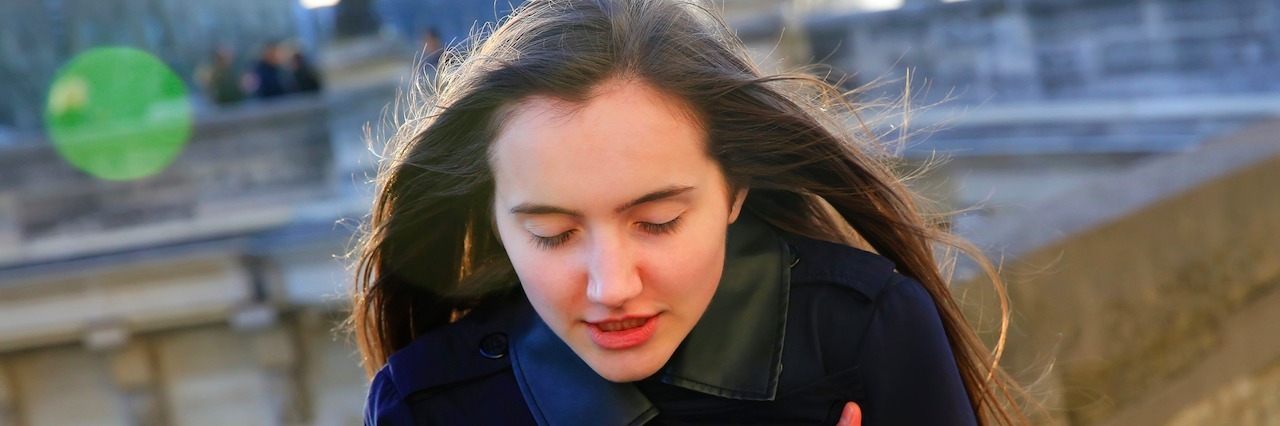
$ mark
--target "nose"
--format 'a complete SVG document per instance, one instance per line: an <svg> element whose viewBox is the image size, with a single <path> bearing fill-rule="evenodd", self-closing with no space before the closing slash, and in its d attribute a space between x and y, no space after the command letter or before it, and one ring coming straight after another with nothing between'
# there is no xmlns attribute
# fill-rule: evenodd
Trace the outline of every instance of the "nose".
<svg viewBox="0 0 1280 426"><path fill-rule="evenodd" d="M618 238L599 238L589 259L587 295L591 302L611 308L620 308L629 300L639 295L643 287L633 254L628 246Z"/></svg>

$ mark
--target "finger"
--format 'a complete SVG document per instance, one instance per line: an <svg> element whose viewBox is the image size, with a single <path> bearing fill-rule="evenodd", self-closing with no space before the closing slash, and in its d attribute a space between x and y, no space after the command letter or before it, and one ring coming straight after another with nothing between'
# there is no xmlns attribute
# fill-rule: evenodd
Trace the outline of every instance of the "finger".
<svg viewBox="0 0 1280 426"><path fill-rule="evenodd" d="M861 426L862 420L862 414L859 406L853 402L848 402L842 411L841 417L836 426Z"/></svg>

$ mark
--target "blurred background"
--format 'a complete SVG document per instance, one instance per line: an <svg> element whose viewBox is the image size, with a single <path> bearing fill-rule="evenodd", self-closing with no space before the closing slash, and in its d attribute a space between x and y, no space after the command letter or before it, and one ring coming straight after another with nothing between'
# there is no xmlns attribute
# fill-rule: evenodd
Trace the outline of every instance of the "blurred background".
<svg viewBox="0 0 1280 426"><path fill-rule="evenodd" d="M336 330L345 313L346 253L355 227L370 206L375 159L364 137L366 123L377 136L387 107L420 69L430 72L441 48L461 43L473 27L506 14L513 5L487 0L0 0L0 425L359 425L367 385L350 338ZM1002 265L1014 313L1003 364L1043 402L1041 422L1076 425L1280 425L1280 174L1280 3L1273 0L723 0L724 13L767 71L821 63L824 77L851 89L875 81L889 81L854 98L857 102L911 96L913 106L906 145L898 147L906 170L933 163L933 171L910 184L953 214L946 223ZM964 263L953 286L987 338L998 332L999 303ZM900 111L890 111L878 131L902 134Z"/></svg>

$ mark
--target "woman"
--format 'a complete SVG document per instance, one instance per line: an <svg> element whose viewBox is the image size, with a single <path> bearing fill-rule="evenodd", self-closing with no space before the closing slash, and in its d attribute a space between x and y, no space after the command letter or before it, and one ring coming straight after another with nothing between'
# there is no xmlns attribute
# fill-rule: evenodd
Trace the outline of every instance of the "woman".
<svg viewBox="0 0 1280 426"><path fill-rule="evenodd" d="M812 77L762 77L716 14L697 4L667 0L566 0L529 2L460 60L447 60L434 89L392 139L379 182L379 193L361 247L351 322L371 381L366 424L851 424L860 410L867 424L937 424L1016 423L1022 416L1008 405L1009 385L954 304L929 244L954 240L924 222L887 166L839 126L849 108L810 101L834 90ZM879 254L853 248L862 242Z"/></svg>

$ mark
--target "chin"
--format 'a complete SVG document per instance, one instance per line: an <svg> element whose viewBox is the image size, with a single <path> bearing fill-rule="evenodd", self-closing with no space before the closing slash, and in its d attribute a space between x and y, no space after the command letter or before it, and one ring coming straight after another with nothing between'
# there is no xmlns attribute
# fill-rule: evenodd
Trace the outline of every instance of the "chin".
<svg viewBox="0 0 1280 426"><path fill-rule="evenodd" d="M632 382L644 379L653 375L662 368L670 358L671 353L658 354L652 353L641 353L619 354L598 353L586 363L599 375L606 380L619 383Z"/></svg>
<svg viewBox="0 0 1280 426"><path fill-rule="evenodd" d="M661 368L662 364L650 366L642 366L634 365L618 365L610 366L592 367L595 372L605 379L613 382L622 383L638 381L653 375Z"/></svg>

